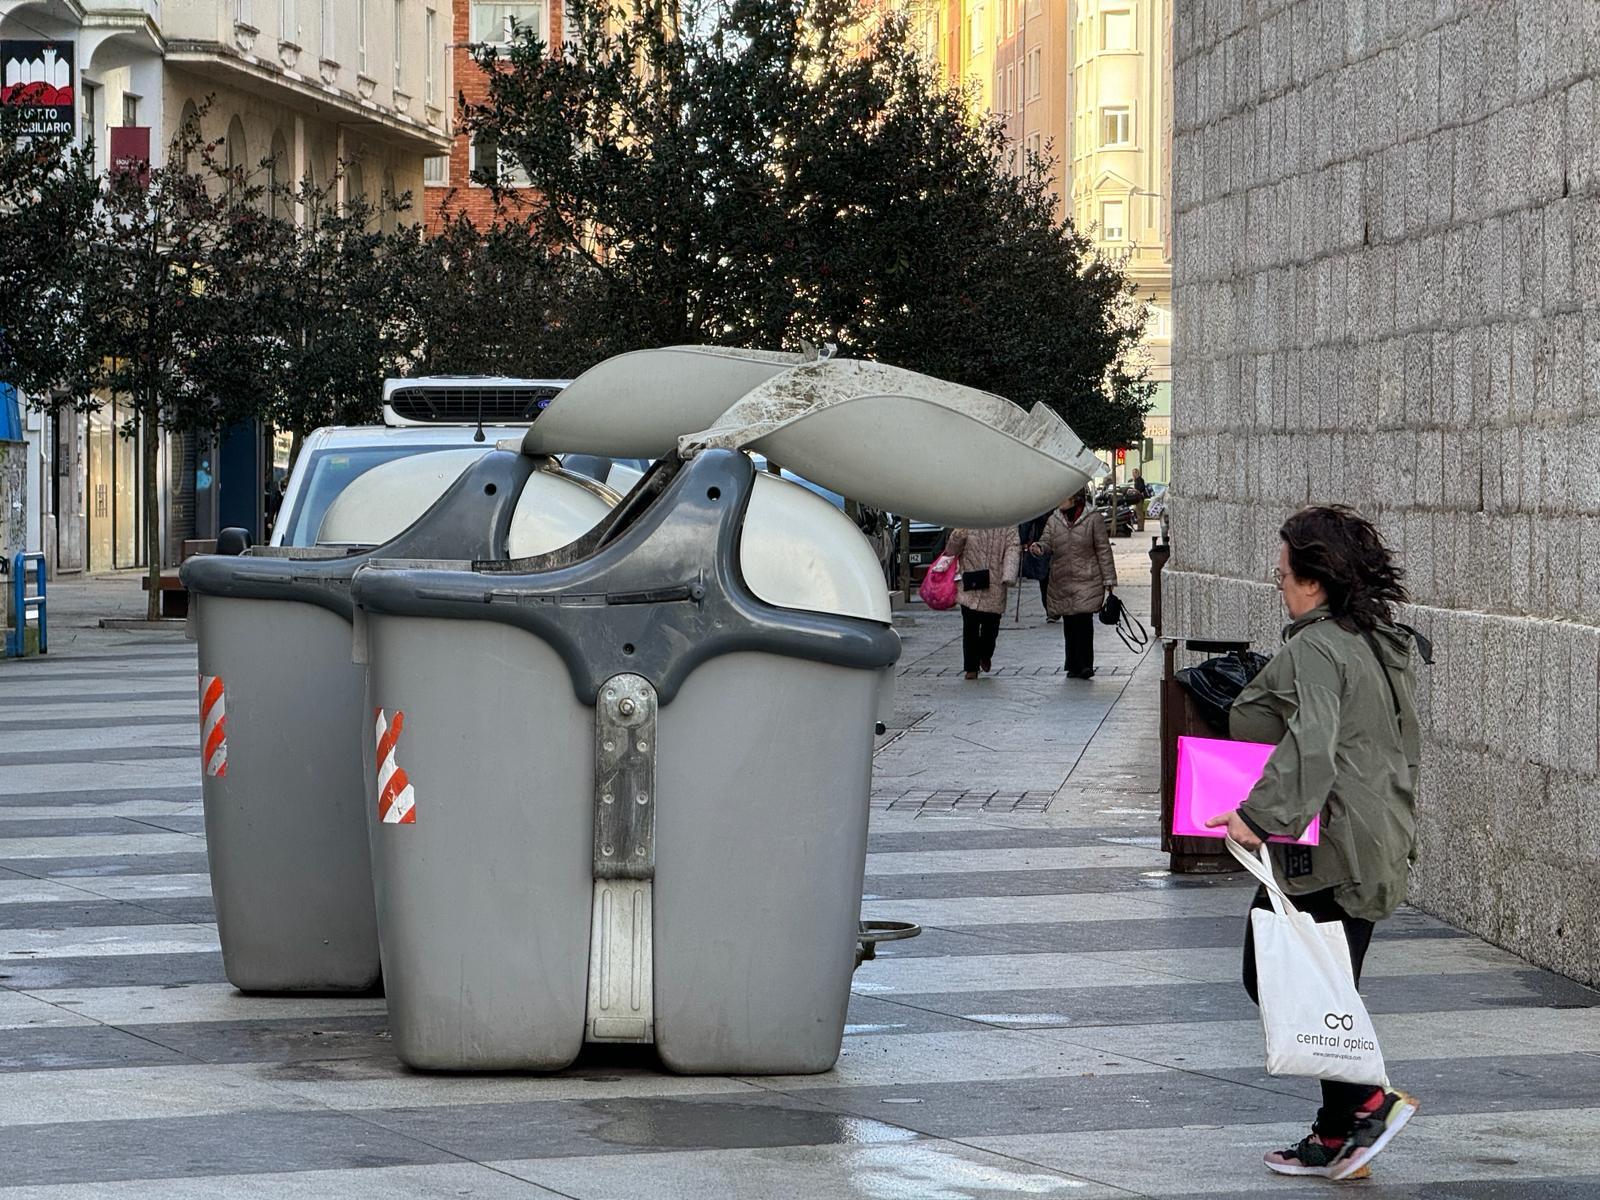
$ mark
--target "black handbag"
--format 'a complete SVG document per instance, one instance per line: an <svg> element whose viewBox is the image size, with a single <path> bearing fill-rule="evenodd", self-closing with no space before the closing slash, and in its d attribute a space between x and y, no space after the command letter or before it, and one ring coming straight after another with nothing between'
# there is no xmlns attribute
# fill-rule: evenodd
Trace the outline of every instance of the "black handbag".
<svg viewBox="0 0 1600 1200"><path fill-rule="evenodd" d="M988 568L961 572L961 587L963 591L985 591L991 586L991 572Z"/></svg>
<svg viewBox="0 0 1600 1200"><path fill-rule="evenodd" d="M1131 653L1141 654L1148 646L1150 638L1148 632L1113 592L1108 592L1098 616L1101 623L1115 627L1118 638Z"/></svg>

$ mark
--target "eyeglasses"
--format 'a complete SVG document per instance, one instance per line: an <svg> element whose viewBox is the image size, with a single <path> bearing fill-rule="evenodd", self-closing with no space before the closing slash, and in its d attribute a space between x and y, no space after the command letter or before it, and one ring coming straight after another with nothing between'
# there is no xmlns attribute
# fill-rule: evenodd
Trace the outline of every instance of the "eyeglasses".
<svg viewBox="0 0 1600 1200"><path fill-rule="evenodd" d="M1271 572L1271 576L1276 588L1281 591L1287 577L1282 569L1278 567L1274 567Z"/></svg>

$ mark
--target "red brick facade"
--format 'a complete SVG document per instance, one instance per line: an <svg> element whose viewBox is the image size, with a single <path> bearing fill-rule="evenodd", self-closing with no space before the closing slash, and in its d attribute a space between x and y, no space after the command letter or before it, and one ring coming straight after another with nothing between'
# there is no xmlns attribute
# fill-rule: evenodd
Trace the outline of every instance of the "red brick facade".
<svg viewBox="0 0 1600 1200"><path fill-rule="evenodd" d="M454 117L457 130L450 152L446 186L424 185L424 224L429 233L436 233L448 220L463 212L480 226L492 223L497 212L490 189L471 184L471 140L460 126L459 112ZM486 74L475 64L469 49L471 34L471 0L451 0L453 34L449 48L453 73L453 91L448 101L454 111L457 96L464 96L470 105L486 102L488 91ZM563 20L563 0L545 0L549 13L549 30L546 35L547 43L559 43ZM516 211L515 201L507 201Z"/></svg>

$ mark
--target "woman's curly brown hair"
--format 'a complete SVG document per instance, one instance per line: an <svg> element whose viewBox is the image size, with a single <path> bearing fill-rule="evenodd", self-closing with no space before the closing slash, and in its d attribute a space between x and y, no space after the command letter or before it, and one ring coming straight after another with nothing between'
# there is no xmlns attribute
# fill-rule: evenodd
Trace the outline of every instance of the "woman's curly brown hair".
<svg viewBox="0 0 1600 1200"><path fill-rule="evenodd" d="M1402 582L1403 573L1372 523L1347 506L1312 506L1298 511L1280 528L1280 536L1287 547L1291 572L1299 579L1320 583L1327 593L1329 608L1340 625L1353 632L1365 632L1393 621L1392 606L1410 598Z"/></svg>

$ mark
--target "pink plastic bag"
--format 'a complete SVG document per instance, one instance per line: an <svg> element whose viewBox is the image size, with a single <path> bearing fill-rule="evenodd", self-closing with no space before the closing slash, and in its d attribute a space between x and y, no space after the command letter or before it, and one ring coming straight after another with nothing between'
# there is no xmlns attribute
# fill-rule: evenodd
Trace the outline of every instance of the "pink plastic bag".
<svg viewBox="0 0 1600 1200"><path fill-rule="evenodd" d="M1181 736L1178 740L1178 749L1173 826L1173 835L1221 838L1226 836L1225 827L1207 828L1205 822L1212 817L1239 808L1261 776L1266 763L1275 748L1270 744ZM1317 845L1320 837L1320 816L1313 820L1300 839L1277 836L1268 839L1274 842Z"/></svg>
<svg viewBox="0 0 1600 1200"><path fill-rule="evenodd" d="M934 563L926 574L919 588L919 595L931 610L946 610L955 607L958 602L957 569L959 560L949 555L942 555Z"/></svg>

